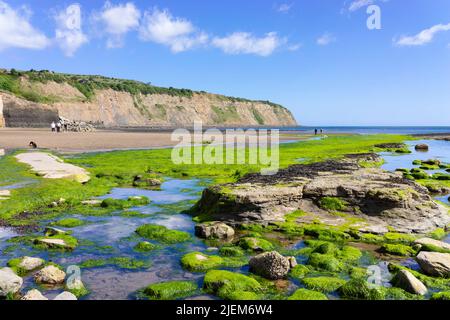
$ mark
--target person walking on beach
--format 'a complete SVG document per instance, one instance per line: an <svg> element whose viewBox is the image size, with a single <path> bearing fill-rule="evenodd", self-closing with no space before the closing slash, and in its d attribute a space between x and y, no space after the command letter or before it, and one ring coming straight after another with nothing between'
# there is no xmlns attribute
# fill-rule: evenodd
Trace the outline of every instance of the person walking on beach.
<svg viewBox="0 0 450 320"><path fill-rule="evenodd" d="M319 134L318 133L318 129L315 129L315 135Z"/></svg>
<svg viewBox="0 0 450 320"><path fill-rule="evenodd" d="M54 132L55 132L56 128L56 125L54 121L51 123L51 131Z"/></svg>
<svg viewBox="0 0 450 320"><path fill-rule="evenodd" d="M57 132L59 133L61 130L61 123L59 120L56 125Z"/></svg>

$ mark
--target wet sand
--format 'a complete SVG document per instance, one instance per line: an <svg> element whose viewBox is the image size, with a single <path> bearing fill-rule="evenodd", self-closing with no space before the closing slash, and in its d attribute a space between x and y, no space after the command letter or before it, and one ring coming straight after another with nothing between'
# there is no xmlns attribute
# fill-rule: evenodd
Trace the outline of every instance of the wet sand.
<svg viewBox="0 0 450 320"><path fill-rule="evenodd" d="M112 130L98 130L94 132L70 132L52 133L49 129L9 128L0 128L0 149L22 149L27 148L31 140L37 144L39 149L47 149L63 153L69 153L120 150L135 149L144 149L170 147L179 143L171 140L171 131L165 131L157 132L151 131L143 132ZM293 140L305 138L307 137L293 134L288 134L280 136L280 140Z"/></svg>

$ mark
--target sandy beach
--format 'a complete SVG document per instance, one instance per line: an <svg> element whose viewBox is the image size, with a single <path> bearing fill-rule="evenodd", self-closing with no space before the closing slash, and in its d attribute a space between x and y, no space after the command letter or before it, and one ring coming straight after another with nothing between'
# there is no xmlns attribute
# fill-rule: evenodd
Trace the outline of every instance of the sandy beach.
<svg viewBox="0 0 450 320"><path fill-rule="evenodd" d="M70 132L54 133L47 129L19 128L0 128L0 149L18 149L29 148L28 146L31 141L35 142L40 149L47 149L63 153L69 153L120 150L135 149L142 149L168 147L176 145L178 141L171 141L171 131L163 131L159 132L151 131L144 132L112 130L99 130L92 132ZM291 133L280 135L280 140L295 140L307 137L296 134Z"/></svg>

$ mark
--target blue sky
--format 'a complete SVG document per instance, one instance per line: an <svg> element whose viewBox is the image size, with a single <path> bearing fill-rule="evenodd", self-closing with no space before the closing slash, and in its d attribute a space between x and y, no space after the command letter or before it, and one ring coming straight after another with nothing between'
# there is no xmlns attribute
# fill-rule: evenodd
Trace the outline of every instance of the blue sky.
<svg viewBox="0 0 450 320"><path fill-rule="evenodd" d="M47 69L63 72L102 75L134 79L159 85L202 90L234 96L274 101L288 107L302 125L450 125L450 2L446 0L225 0L96 1L0 0L0 67L23 69ZM366 23L369 16L366 11L369 5L378 5L381 13L381 30L368 30Z"/></svg>

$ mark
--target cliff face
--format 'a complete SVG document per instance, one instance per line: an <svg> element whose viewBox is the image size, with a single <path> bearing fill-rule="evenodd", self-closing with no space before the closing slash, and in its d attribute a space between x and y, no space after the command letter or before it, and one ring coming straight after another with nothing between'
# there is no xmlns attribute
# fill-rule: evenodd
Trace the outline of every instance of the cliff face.
<svg viewBox="0 0 450 320"><path fill-rule="evenodd" d="M20 91L12 92L0 91L3 102L3 110L4 124L9 127L36 127L47 126L53 121L57 119L59 115L72 120L90 122L100 126L110 127L127 126L191 126L195 120L202 120L204 125L233 126L291 126L297 123L288 109L269 102L255 101L233 98L202 92L189 92L189 94L154 93L130 92L109 88L94 88L87 99L86 93L82 93L77 86L67 82L43 81L32 81L28 76L18 76L15 80ZM23 91L25 94L16 94ZM0 114L0 125L2 123Z"/></svg>

